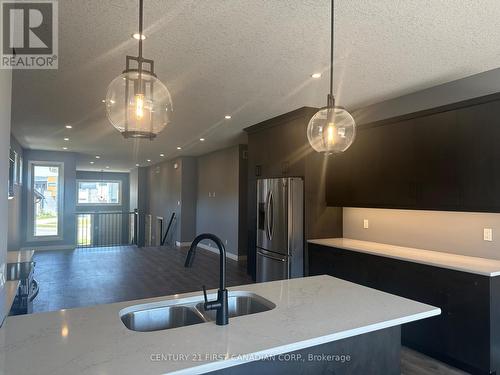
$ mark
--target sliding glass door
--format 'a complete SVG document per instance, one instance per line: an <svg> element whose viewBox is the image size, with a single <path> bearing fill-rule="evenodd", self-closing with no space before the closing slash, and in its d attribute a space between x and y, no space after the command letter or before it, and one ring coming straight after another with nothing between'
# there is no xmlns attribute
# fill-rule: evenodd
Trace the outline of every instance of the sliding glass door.
<svg viewBox="0 0 500 375"><path fill-rule="evenodd" d="M62 220L63 164L52 162L29 162L30 192L30 204L29 209L28 238L32 240L52 240L62 238Z"/></svg>

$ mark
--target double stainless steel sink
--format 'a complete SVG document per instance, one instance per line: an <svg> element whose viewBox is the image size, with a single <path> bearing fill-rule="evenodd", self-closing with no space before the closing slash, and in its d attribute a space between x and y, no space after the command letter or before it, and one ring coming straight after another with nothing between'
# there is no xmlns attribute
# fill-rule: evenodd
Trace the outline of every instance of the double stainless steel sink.
<svg viewBox="0 0 500 375"><path fill-rule="evenodd" d="M170 329L208 322L215 321L215 311L204 311L203 303L203 296L189 298L142 305L132 306L121 311L120 316L122 321L127 328L134 331L146 332ZM264 298L254 293L241 291L229 292L228 302L230 318L258 313L268 311L274 309L276 305Z"/></svg>

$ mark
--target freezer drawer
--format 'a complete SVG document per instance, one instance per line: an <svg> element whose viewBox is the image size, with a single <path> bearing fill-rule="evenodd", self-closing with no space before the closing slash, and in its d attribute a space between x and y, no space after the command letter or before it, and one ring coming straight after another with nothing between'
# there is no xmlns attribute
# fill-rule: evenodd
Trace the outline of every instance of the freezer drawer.
<svg viewBox="0 0 500 375"><path fill-rule="evenodd" d="M257 282L262 282L287 279L289 278L289 257L277 253L273 253L262 249L257 249L256 270L256 276Z"/></svg>

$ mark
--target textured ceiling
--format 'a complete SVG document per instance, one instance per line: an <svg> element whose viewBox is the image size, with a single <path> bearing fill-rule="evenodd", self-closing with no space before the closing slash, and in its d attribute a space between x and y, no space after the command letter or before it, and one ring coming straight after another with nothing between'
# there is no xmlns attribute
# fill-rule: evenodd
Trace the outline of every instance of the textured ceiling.
<svg viewBox="0 0 500 375"><path fill-rule="evenodd" d="M102 102L108 83L124 69L125 54L136 54L137 42L129 37L137 28L137 0L59 0L59 71L15 71L13 88L13 132L25 147L60 151L63 146L79 154L79 167L88 169L90 160L96 161L95 170L108 166L117 170L128 170L138 163L145 164L147 159L158 162L162 152L167 158L179 155L198 155L245 140L241 131L245 127L302 106L324 106L328 87L329 31L329 0L145 0L145 30L144 56L155 60L158 77L170 88L174 105L173 123L154 141L124 140L108 122ZM352 109L495 68L500 67L500 6L497 0L336 0L336 91L339 104ZM324 71L320 80L310 79L310 73ZM224 120L224 114L232 114L232 120ZM74 125L72 130L65 130L64 124ZM94 160L97 153L102 159Z"/></svg>

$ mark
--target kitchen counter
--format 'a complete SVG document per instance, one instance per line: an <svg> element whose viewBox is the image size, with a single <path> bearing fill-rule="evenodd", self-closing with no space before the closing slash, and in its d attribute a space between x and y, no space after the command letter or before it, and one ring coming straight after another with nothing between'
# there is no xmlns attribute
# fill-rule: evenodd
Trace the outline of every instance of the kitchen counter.
<svg viewBox="0 0 500 375"><path fill-rule="evenodd" d="M320 239L308 240L309 243L359 252L406 261L471 273L492 277L500 275L500 260L490 259L460 255L436 251L405 247L373 242L356 240L345 238L328 238L326 239Z"/></svg>
<svg viewBox="0 0 500 375"><path fill-rule="evenodd" d="M26 375L107 374L188 374L201 373L229 367L255 360L267 355L276 355L391 327L440 314L440 309L328 276L324 275L312 277L233 287L228 291L246 291L255 293L274 303L276 307L269 311L232 318L227 326L218 326L211 322L173 329L153 332L136 332L128 330L120 321L120 310L134 305L174 300L183 300L195 296L202 298L200 292L53 312L9 317L0 332L0 370L7 374L17 373Z"/></svg>
<svg viewBox="0 0 500 375"><path fill-rule="evenodd" d="M6 263L19 263L30 262L32 259L34 254L34 250L22 250L18 251L8 251L7 254L7 258Z"/></svg>
<svg viewBox="0 0 500 375"><path fill-rule="evenodd" d="M20 280L14 280L10 281L6 281L3 287L4 288L0 288L0 307L4 310L0 312L0 328L2 325L2 317L6 317L8 315L15 297L19 284Z"/></svg>

